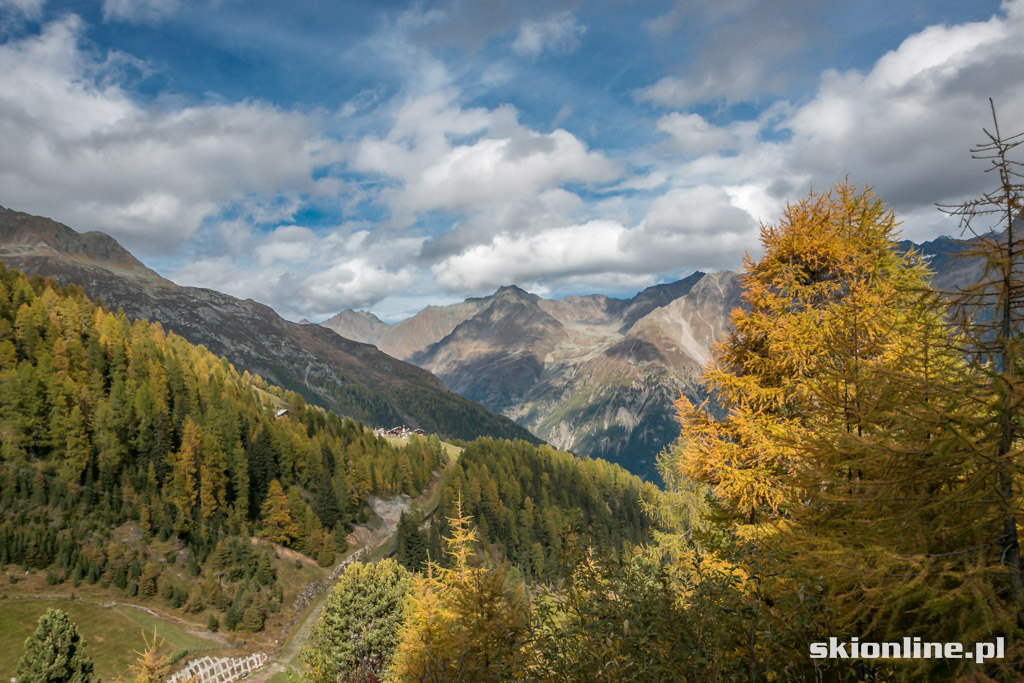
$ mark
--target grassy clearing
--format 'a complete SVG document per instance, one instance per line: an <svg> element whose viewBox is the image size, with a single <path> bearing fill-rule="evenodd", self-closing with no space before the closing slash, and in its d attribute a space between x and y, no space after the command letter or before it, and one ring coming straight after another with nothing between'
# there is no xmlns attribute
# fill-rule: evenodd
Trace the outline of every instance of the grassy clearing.
<svg viewBox="0 0 1024 683"><path fill-rule="evenodd" d="M87 643L87 651L94 662L98 678L110 680L121 674L127 675L138 651L144 649L143 632L152 633L155 626L158 637L165 639L168 653L210 651L218 648L217 644L191 635L175 624L155 618L140 610L121 606L108 608L79 601L56 599L3 601L0 611L0 678L7 680L13 677L22 654L24 640L34 632L38 618L49 608L63 609L77 625Z"/></svg>

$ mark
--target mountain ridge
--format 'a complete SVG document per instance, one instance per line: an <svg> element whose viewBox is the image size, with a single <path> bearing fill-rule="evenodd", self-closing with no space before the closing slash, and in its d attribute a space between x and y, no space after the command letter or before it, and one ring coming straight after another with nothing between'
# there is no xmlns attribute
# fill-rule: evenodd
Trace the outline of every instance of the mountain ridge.
<svg viewBox="0 0 1024 683"><path fill-rule="evenodd" d="M269 307L250 299L242 300L213 290L179 286L144 266L114 239L102 233L81 234L50 219L5 209L0 212L0 261L15 269L50 277L63 284L74 283L112 309L121 308L130 319L148 319L228 359L232 364L303 396L308 401L378 427L406 423L453 438L471 439L482 435L538 441L529 431L448 390L429 372L386 355L372 345L347 339L324 327L287 322Z"/></svg>
<svg viewBox="0 0 1024 683"><path fill-rule="evenodd" d="M738 275L727 271L709 275L699 271L680 280L648 287L627 300L598 294L546 299L510 284L499 288L490 296L473 298L447 307L433 306L391 326L374 326L373 337L381 349L432 371L451 389L517 421L559 448L615 462L646 478L656 480L655 457L678 433L673 404L681 393L697 401L705 398L699 382L702 365L710 358L710 346L723 337L731 308L739 304ZM345 310L322 324L359 339L361 315Z"/></svg>

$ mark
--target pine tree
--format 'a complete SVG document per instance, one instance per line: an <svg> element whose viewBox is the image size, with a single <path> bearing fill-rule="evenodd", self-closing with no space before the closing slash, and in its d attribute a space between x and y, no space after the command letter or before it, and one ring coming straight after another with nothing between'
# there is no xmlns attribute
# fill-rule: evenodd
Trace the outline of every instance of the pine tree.
<svg viewBox="0 0 1024 683"><path fill-rule="evenodd" d="M314 681L378 681L390 664L405 617L405 603L411 590L410 574L393 560L388 558L374 564L351 563L344 569L312 631L309 643L301 653L302 659L311 667L310 678Z"/></svg>
<svg viewBox="0 0 1024 683"><path fill-rule="evenodd" d="M20 680L33 683L86 683L93 680L93 664L86 651L86 644L79 634L77 627L62 610L49 609L39 618L36 630L24 643L25 652L18 664L16 673Z"/></svg>

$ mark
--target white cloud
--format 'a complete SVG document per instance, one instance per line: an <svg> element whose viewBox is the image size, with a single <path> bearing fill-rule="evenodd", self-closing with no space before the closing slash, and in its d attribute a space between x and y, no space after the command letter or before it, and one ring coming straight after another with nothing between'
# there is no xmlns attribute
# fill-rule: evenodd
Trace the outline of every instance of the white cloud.
<svg viewBox="0 0 1024 683"><path fill-rule="evenodd" d="M310 261L314 255L316 236L314 232L308 228L295 225L284 225L276 228L270 232L256 249L255 254L259 263L264 266L274 261L303 262Z"/></svg>
<svg viewBox="0 0 1024 683"><path fill-rule="evenodd" d="M134 23L153 24L170 15L180 7L180 0L103 0L102 11L104 21L122 21L128 23Z"/></svg>
<svg viewBox="0 0 1024 683"><path fill-rule="evenodd" d="M266 263L246 264L229 255L192 261L172 274L172 279L179 284L209 288L243 298L251 298L269 304L284 317L295 320L303 318L324 319L346 308L367 308L413 284L419 277L415 269L409 266L389 268L379 263L370 255L366 257L351 256L325 267L302 260L302 256L293 251ZM291 246L294 250L299 245L292 242ZM315 246L315 241L305 246Z"/></svg>
<svg viewBox="0 0 1024 683"><path fill-rule="evenodd" d="M421 278L418 269L412 263L424 240L416 237L395 237L382 244L364 225L352 224L317 230L294 224L282 225L268 232L261 232L244 223L232 222L228 230L220 235L226 249L216 255L207 250L168 276L180 284L209 288L244 298L252 298L270 305L288 319L324 319L345 308L363 308L371 306L396 293L402 293Z"/></svg>
<svg viewBox="0 0 1024 683"><path fill-rule="evenodd" d="M1008 130L1024 131L1024 92L1020 77L1024 69L1024 2L1017 0L1004 6L1009 16L955 26L933 26L907 38L898 48L883 56L869 72L826 72L814 99L798 109L780 125L793 133L788 146L788 164L808 171L820 186L822 180L835 180L848 173L852 179L876 186L884 199L904 211L936 202L954 200L978 191L992 179L982 175L983 166L968 159L968 150L983 138L980 127L991 125L987 97L993 98Z"/></svg>
<svg viewBox="0 0 1024 683"><path fill-rule="evenodd" d="M533 290L555 289L568 283L608 283L624 276L629 280L650 278L654 273L701 267L710 269L734 266L756 233L756 222L750 214L734 205L734 201L728 192L711 186L674 189L653 203L646 218L632 227L615 220L599 219L579 224L555 226L530 234L504 232L496 235L487 243L473 245L433 266L432 273L438 285L449 292L483 292L508 283L529 284Z"/></svg>
<svg viewBox="0 0 1024 683"><path fill-rule="evenodd" d="M27 19L37 20L41 17L43 7L45 4L46 0L0 0L0 10L7 9L17 13Z"/></svg>
<svg viewBox="0 0 1024 683"><path fill-rule="evenodd" d="M366 45L408 79L390 102L385 87L369 89L338 105L337 131L353 131L343 146L324 135L321 119L255 101L210 104L159 99L157 106L141 102L130 92L125 75L150 68L116 52L98 56L84 43L82 23L72 16L44 27L41 35L0 45L0 204L52 216L79 229L104 229L147 256L186 240L199 257L170 277L267 302L289 317L323 318L349 306L406 312L441 288L453 298L484 293L513 282L537 291L606 291L609 287L653 284L659 273L735 266L743 251L757 249L756 223L776 221L785 202L844 178L873 184L883 199L896 205L908 236L921 240L954 228L932 206L975 192L991 179L967 155L988 121L987 96L994 96L1006 131L1024 131L1024 0L1014 0L990 21L929 28L909 37L868 69L825 72L805 100L775 103L756 119L719 124L688 109L693 103L763 97L775 87L764 79L780 63L751 61L749 52L769 49L764 36L705 71L697 67L654 83L638 97L671 108L651 123L652 145L612 158L570 130L585 115L566 105L543 131L511 106L466 104L513 75L514 55L476 75L455 71L407 38L412 28L437 22L435 13L406 13ZM516 50L527 57L576 48L583 30L568 13L520 27ZM377 225L361 222L339 226L295 225L309 199L330 198L345 216L358 216L368 203L387 218ZM679 30L693 12L705 12L695 0L678 0ZM751 2L732 0L716 17L726 25ZM323 167L343 162L348 173L314 179ZM31 10L41 4L15 0ZM265 234L253 226L277 226Z"/></svg>
<svg viewBox="0 0 1024 683"><path fill-rule="evenodd" d="M679 194L679 190L707 185L723 188L733 207L763 222L776 222L786 201L800 198L812 187L823 190L846 177L858 184L870 183L883 200L897 208L905 237L922 241L956 229L935 210L935 202L954 202L990 187L991 178L983 173L984 164L970 160L969 148L984 139L980 128L991 125L987 97L994 97L1004 131L1024 131L1024 93L1019 75L1024 73L1024 0L1004 4L1004 13L986 21L950 26L933 26L910 36L866 71L824 72L814 95L805 104L776 103L757 119L715 126L696 114L680 111L663 116L656 124L674 154L655 163L620 187L663 189L650 205L648 221L702 210L696 199Z"/></svg>
<svg viewBox="0 0 1024 683"><path fill-rule="evenodd" d="M735 206L733 198L726 189L710 186L698 186L672 189L652 202L644 223L642 237L635 238L649 240L663 249L666 242L703 235L744 234L752 230L755 221L749 213ZM637 244L638 250L643 245Z"/></svg>
<svg viewBox="0 0 1024 683"><path fill-rule="evenodd" d="M551 52L565 54L573 52L578 48L582 37L586 32L586 27L578 24L573 16L567 12L553 15L542 21L526 21L521 24L518 34L512 45L513 51L523 56L536 57L545 52Z"/></svg>
<svg viewBox="0 0 1024 683"><path fill-rule="evenodd" d="M588 150L583 142L565 130L557 129L549 133L539 133L521 125L512 107L463 109L455 101L455 92L447 90L408 99L397 110L392 128L386 136L368 138L360 141L352 165L360 171L382 174L398 181L398 186L384 192L382 199L391 209L394 223L410 224L423 212L442 211L474 215L484 213L502 213L531 202L544 193L561 188L565 183L597 183L615 179L616 167L600 153Z"/></svg>
<svg viewBox="0 0 1024 683"><path fill-rule="evenodd" d="M0 186L5 204L61 220L80 230L103 230L123 240L129 248L152 254L168 248L196 233L203 221L229 209L266 212L268 204L259 197L273 196L278 209L289 204L288 197L317 191L313 169L339 159L336 145L322 138L315 119L258 102L185 106L162 110L140 104L119 84L130 59L112 52L100 59L78 48L83 31L81 21L73 15L46 25L40 35L0 45L0 153Z"/></svg>
<svg viewBox="0 0 1024 683"><path fill-rule="evenodd" d="M698 114L686 114L678 112L673 112L661 118L657 123L657 129L668 134L673 151L684 156L701 156L705 154L733 147L735 140L733 135L728 130L711 124Z"/></svg>
<svg viewBox="0 0 1024 683"><path fill-rule="evenodd" d="M315 303L317 313L326 314L348 308L364 308L376 303L396 291L407 287L417 280L417 275L413 269L408 267L394 271L390 271L364 258L355 258L308 277L302 281L302 291L307 292L305 297L309 304Z"/></svg>

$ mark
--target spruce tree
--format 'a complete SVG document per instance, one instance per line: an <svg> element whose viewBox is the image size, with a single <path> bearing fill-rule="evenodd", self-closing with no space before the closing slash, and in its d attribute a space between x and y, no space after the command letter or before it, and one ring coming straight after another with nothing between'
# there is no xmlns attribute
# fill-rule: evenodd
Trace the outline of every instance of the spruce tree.
<svg viewBox="0 0 1024 683"><path fill-rule="evenodd" d="M24 643L25 651L18 664L16 673L20 681L27 683L86 683L93 680L93 663L86 652L86 643L81 637L76 626L61 609L49 609L39 618L36 630Z"/></svg>
<svg viewBox="0 0 1024 683"><path fill-rule="evenodd" d="M420 528L418 515L402 511L396 533L397 546L396 551L396 561L410 571L420 571L427 563L427 540L424 533Z"/></svg>

